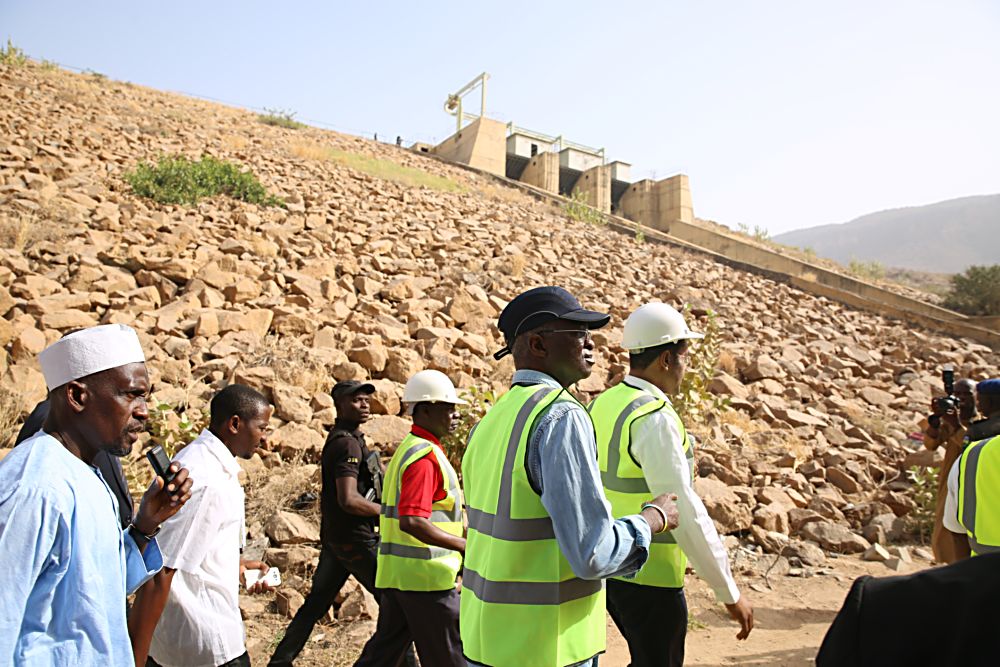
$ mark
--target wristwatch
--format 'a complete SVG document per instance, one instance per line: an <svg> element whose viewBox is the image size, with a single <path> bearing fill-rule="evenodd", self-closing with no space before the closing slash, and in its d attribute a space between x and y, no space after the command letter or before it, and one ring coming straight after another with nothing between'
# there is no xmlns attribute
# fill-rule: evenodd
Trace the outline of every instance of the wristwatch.
<svg viewBox="0 0 1000 667"><path fill-rule="evenodd" d="M151 542L160 531L163 525L158 526L152 533L146 534L139 530L133 522L129 526L129 530L134 534L132 535L137 535L143 539L147 542Z"/></svg>

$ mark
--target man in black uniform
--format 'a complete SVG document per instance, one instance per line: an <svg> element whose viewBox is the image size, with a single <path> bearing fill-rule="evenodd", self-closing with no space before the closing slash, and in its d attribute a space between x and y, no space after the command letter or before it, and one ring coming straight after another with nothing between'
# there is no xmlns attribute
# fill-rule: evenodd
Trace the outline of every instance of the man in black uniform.
<svg viewBox="0 0 1000 667"><path fill-rule="evenodd" d="M290 665L305 644L316 622L327 612L344 583L351 574L378 599L379 595L374 586L379 538L375 529L380 511L382 469L377 451L369 451L359 427L370 417L370 397L376 390L372 384L350 380L338 382L332 391L337 417L326 441L322 455L321 534L322 549L318 566L313 576L311 590L290 624L269 663L273 667ZM406 664L412 664L412 646Z"/></svg>

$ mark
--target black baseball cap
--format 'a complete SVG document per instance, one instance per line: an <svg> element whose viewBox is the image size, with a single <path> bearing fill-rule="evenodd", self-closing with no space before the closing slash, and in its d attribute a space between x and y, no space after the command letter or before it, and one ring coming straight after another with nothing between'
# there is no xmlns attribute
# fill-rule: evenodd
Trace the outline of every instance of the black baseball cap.
<svg viewBox="0 0 1000 667"><path fill-rule="evenodd" d="M511 353L510 347L517 335L535 329L552 320L561 319L585 324L588 329L597 329L606 325L610 320L610 315L584 309L576 297L560 286L542 286L527 291L514 298L502 311L498 320L498 328L503 333L506 343L505 347L495 353L494 358L498 360Z"/></svg>
<svg viewBox="0 0 1000 667"><path fill-rule="evenodd" d="M349 396L359 392L363 392L371 394L375 394L376 390L374 385L370 383L363 383L356 380L345 380L336 383L331 392L332 397L336 399L345 396Z"/></svg>

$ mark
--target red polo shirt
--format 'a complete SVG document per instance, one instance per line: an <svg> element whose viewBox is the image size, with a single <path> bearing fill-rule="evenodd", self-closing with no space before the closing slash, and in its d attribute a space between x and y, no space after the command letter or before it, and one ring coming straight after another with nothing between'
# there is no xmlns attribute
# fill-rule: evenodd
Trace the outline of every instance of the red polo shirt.
<svg viewBox="0 0 1000 667"><path fill-rule="evenodd" d="M399 516L414 516L430 518L433 503L444 499L447 495L444 486L442 473L433 451L429 451L426 455L410 464L404 472L402 477L398 510ZM440 442L433 434L414 424L411 429L411 434L428 441L440 449Z"/></svg>

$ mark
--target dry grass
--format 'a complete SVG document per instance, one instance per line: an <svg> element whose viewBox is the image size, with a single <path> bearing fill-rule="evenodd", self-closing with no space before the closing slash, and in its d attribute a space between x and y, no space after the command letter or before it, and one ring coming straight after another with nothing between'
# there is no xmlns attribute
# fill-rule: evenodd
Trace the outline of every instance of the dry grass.
<svg viewBox="0 0 1000 667"><path fill-rule="evenodd" d="M64 211L54 208L44 208L32 213L9 211L0 215L0 247L18 251L23 253L40 243L57 241L66 237L67 233L66 226L60 222L64 216Z"/></svg>
<svg viewBox="0 0 1000 667"><path fill-rule="evenodd" d="M523 205L532 203L532 198L517 188L504 186L493 183L486 183L476 187L476 192L483 197L507 203Z"/></svg>
<svg viewBox="0 0 1000 667"><path fill-rule="evenodd" d="M720 370L731 376L737 377L737 365L734 357L731 353L724 349L719 352L718 364L717 367Z"/></svg>
<svg viewBox="0 0 1000 667"><path fill-rule="evenodd" d="M8 447L12 445L19 429L24 408L22 395L0 384L0 447Z"/></svg>
<svg viewBox="0 0 1000 667"><path fill-rule="evenodd" d="M458 192L464 188L450 179L413 168L404 166L391 161L361 154L342 151L311 142L294 142L290 148L290 153L295 157L312 160L325 160L335 162L355 171L361 172L373 177L411 187L423 187L434 190L450 192Z"/></svg>
<svg viewBox="0 0 1000 667"><path fill-rule="evenodd" d="M309 346L296 339L289 337L280 338L275 335L267 335L258 347L249 351L247 361L247 367L263 366L271 368L274 372L277 380L283 383L300 387L310 395L318 393L326 393L332 389L332 380L325 363L318 359Z"/></svg>
<svg viewBox="0 0 1000 667"><path fill-rule="evenodd" d="M244 136L232 134L227 134L221 138L220 143L223 149L234 151L244 150L249 144L248 139Z"/></svg>

